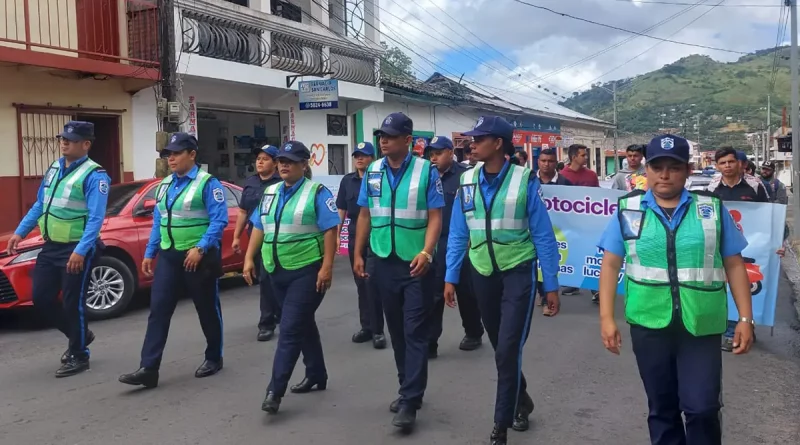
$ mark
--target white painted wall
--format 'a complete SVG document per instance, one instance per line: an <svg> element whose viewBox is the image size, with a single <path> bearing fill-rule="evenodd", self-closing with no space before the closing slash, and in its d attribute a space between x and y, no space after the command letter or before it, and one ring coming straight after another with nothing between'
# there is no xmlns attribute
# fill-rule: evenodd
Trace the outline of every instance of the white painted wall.
<svg viewBox="0 0 800 445"><path fill-rule="evenodd" d="M417 103L402 102L392 98L383 103L372 105L363 111L364 132L361 139L371 141L373 130L379 127L386 116L394 112L403 112L413 120L415 131L433 132L439 136L446 136L452 138L452 132L463 132L472 129L479 116L478 112L473 109L462 109L454 110L445 106L421 105Z"/></svg>
<svg viewBox="0 0 800 445"><path fill-rule="evenodd" d="M344 144L346 156L352 153L351 135L353 131L352 122L348 121L348 136L327 136L327 114L346 115L342 110L313 110L301 111L295 110L296 140L302 142L311 150L312 156L311 164L313 175L329 175L328 144ZM347 171L351 170L349 159L346 159L345 164Z"/></svg>
<svg viewBox="0 0 800 445"><path fill-rule="evenodd" d="M154 178L156 161L158 157L155 144L156 136L159 127L159 123L156 110L156 99L153 90L149 88L138 92L132 98L132 117L133 133L132 137L133 149L133 171L135 180Z"/></svg>

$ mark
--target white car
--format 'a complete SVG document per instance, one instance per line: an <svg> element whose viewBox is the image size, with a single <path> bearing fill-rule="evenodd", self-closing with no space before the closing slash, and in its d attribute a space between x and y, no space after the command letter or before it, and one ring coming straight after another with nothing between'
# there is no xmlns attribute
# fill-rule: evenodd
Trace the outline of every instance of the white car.
<svg viewBox="0 0 800 445"><path fill-rule="evenodd" d="M693 174L687 178L686 184L685 186L687 190L691 191L706 190L711 181L713 177L706 175L702 175Z"/></svg>

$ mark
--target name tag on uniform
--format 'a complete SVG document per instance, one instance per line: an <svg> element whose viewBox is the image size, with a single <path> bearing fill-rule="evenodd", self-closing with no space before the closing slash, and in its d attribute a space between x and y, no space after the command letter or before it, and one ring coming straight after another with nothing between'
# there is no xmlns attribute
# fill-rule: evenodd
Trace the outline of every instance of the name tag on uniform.
<svg viewBox="0 0 800 445"><path fill-rule="evenodd" d="M276 195L274 194L265 194L262 199L260 206L261 210L260 214L269 214L273 205L274 199Z"/></svg>
<svg viewBox="0 0 800 445"><path fill-rule="evenodd" d="M44 182L44 187L49 187L54 179L57 172L57 169L50 167L52 168L49 168L45 175Z"/></svg>
<svg viewBox="0 0 800 445"><path fill-rule="evenodd" d="M620 210L619 216L621 229L623 240L639 239L642 232L645 212L640 210L631 210L628 209L624 210Z"/></svg>
<svg viewBox="0 0 800 445"><path fill-rule="evenodd" d="M377 172L367 172L367 193L368 197L381 197L382 191L381 189L384 171L379 171Z"/></svg>
<svg viewBox="0 0 800 445"><path fill-rule="evenodd" d="M461 202L462 212L466 213L474 211L476 207L475 202L476 184L465 184L460 186L461 198Z"/></svg>

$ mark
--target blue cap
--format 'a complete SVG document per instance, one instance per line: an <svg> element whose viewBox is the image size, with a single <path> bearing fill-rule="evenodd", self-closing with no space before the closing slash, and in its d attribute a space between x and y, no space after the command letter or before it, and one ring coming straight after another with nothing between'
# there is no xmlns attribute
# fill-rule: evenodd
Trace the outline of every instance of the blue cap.
<svg viewBox="0 0 800 445"><path fill-rule="evenodd" d="M434 136L430 141L426 147L426 150L442 150L447 149L454 150L454 145L451 139L444 136Z"/></svg>
<svg viewBox="0 0 800 445"><path fill-rule="evenodd" d="M271 157L271 158L276 159L279 153L279 149L276 147L272 145L265 145L259 150L264 153L265 153Z"/></svg>
<svg viewBox="0 0 800 445"><path fill-rule="evenodd" d="M397 113L393 113L386 117L383 121L380 129L374 131L373 135L378 136L382 134L386 134L390 136L407 135L411 135L413 132L413 123L412 119L402 113L398 112Z"/></svg>
<svg viewBox="0 0 800 445"><path fill-rule="evenodd" d="M72 142L78 142L86 140L94 140L95 136L94 131L94 124L90 122L80 121L70 121L64 125L63 131L57 137L66 139Z"/></svg>
<svg viewBox="0 0 800 445"><path fill-rule="evenodd" d="M691 149L687 139L669 134L656 137L651 140L646 149L646 157L648 163L659 158L668 157L686 163L690 162Z"/></svg>
<svg viewBox="0 0 800 445"><path fill-rule="evenodd" d="M369 142L360 142L357 146L352 155L360 154L372 157L374 157L375 153L375 149L373 144Z"/></svg>
<svg viewBox="0 0 800 445"><path fill-rule="evenodd" d="M310 159L310 151L302 142L296 141L289 141L284 143L277 155L277 159L287 159L291 161L298 162Z"/></svg>
<svg viewBox="0 0 800 445"><path fill-rule="evenodd" d="M498 116L480 116L473 130L463 133L461 135L474 137L479 136L493 136L501 138L509 142L512 142L513 138L514 127L507 121L503 118Z"/></svg>
<svg viewBox="0 0 800 445"><path fill-rule="evenodd" d="M736 151L736 159L739 161L748 161L748 159L746 153L742 151Z"/></svg>
<svg viewBox="0 0 800 445"><path fill-rule="evenodd" d="M187 133L181 132L173 133L167 145L163 150L167 152L178 152L186 150L198 150L198 142L195 137Z"/></svg>

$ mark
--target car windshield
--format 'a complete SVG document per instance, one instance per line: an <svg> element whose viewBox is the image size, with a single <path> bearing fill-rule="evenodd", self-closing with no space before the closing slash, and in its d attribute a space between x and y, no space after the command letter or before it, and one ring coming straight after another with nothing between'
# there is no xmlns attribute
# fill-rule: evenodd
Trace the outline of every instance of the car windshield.
<svg viewBox="0 0 800 445"><path fill-rule="evenodd" d="M106 216L117 216L130 200L141 188L143 184L142 182L135 182L131 183L117 184L111 186L109 193Z"/></svg>

